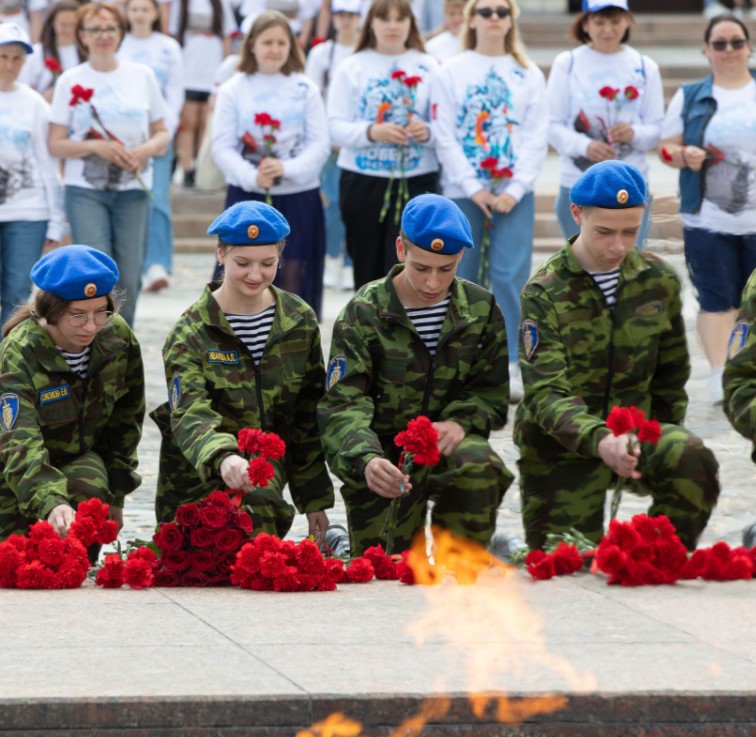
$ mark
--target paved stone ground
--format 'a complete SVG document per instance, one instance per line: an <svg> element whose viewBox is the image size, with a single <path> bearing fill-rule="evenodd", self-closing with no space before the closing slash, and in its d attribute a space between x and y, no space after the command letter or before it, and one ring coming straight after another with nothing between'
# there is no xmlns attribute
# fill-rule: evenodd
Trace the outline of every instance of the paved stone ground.
<svg viewBox="0 0 756 737"><path fill-rule="evenodd" d="M690 400L687 423L714 451L721 465L722 496L702 540L705 545L720 539L738 545L743 527L756 517L756 504L753 497L756 469L750 461L750 444L731 429L720 407L711 406L707 398L706 383L708 368L694 334L695 300L690 288L678 242L655 242L650 245L674 264L685 281L684 308L692 356L693 370L688 389ZM143 348L146 373L148 411L167 399L161 352L162 342L181 312L196 299L212 271L212 256L180 254L176 257L171 287L162 293L141 295L137 311L136 332ZM159 434L154 423L147 418L139 453L143 484L127 501L122 539L150 538L155 522L153 507L158 464ZM498 529L511 535L522 535L519 507L519 492L516 482L508 492L498 518ZM348 293L327 290L322 328L324 347L329 345L333 321L349 297ZM511 440L512 421L493 437L494 446L513 471L518 454ZM625 494L620 511L620 519L646 510L647 500ZM304 517L298 517L290 534L295 540L307 535ZM331 521L345 524L344 506L337 493L337 504L331 515ZM537 255L536 264L544 259L545 255Z"/></svg>

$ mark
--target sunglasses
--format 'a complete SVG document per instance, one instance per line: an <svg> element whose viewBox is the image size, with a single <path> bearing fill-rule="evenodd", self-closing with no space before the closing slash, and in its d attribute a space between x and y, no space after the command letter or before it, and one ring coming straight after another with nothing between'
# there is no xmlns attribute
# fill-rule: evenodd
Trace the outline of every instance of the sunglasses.
<svg viewBox="0 0 756 737"><path fill-rule="evenodd" d="M742 50L748 43L748 39L742 38L738 38L736 39L712 41L710 44L713 49L717 51L725 51L728 45L734 50Z"/></svg>
<svg viewBox="0 0 756 737"><path fill-rule="evenodd" d="M499 19L503 19L511 15L512 12L510 8L502 7L501 6L494 9L487 7L475 9L472 13L479 15L485 19L490 19L495 14Z"/></svg>

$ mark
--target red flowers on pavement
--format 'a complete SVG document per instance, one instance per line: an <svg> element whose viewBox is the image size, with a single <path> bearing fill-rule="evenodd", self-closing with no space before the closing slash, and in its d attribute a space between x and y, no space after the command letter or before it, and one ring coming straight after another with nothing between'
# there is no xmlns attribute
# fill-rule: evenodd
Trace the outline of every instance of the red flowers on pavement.
<svg viewBox="0 0 756 737"><path fill-rule="evenodd" d="M528 571L535 580L546 580L559 575L570 575L580 570L583 566L584 558L576 546L561 541L556 547L552 553L547 553L542 550L534 550L528 553L525 559L525 563Z"/></svg>

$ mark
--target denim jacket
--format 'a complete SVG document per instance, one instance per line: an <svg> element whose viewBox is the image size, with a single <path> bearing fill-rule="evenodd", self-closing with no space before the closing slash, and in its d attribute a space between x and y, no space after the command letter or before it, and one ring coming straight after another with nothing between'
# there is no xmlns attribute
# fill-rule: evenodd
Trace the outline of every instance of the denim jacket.
<svg viewBox="0 0 756 737"><path fill-rule="evenodd" d="M692 83L682 85L684 96L683 110L681 114L683 121L683 144L703 147L704 134L707 126L717 109L717 103L712 94L713 76L709 75L703 79ZM696 172L686 167L680 170L679 181L681 203L680 208L681 213L696 213L700 210L704 195L705 178L703 169ZM756 70L750 70L752 77L756 80Z"/></svg>

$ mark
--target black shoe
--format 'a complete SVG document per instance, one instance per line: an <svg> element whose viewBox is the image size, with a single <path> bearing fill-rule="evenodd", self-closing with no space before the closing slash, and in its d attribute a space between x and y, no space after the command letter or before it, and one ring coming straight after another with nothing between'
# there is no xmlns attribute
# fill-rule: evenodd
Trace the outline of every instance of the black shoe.
<svg viewBox="0 0 756 737"><path fill-rule="evenodd" d="M756 522L745 529L743 533L743 546L748 549L752 548L756 546Z"/></svg>
<svg viewBox="0 0 756 737"><path fill-rule="evenodd" d="M488 547L490 553L499 559L505 562L512 562L513 558L517 557L527 550L527 545L522 539L515 535L508 535L504 533L496 533L493 537Z"/></svg>
<svg viewBox="0 0 756 737"><path fill-rule="evenodd" d="M327 555L339 558L350 558L350 542L347 530L341 525L335 524L328 527L322 547L322 551Z"/></svg>
<svg viewBox="0 0 756 737"><path fill-rule="evenodd" d="M195 188L195 171L194 169L184 172L183 183L184 188Z"/></svg>

